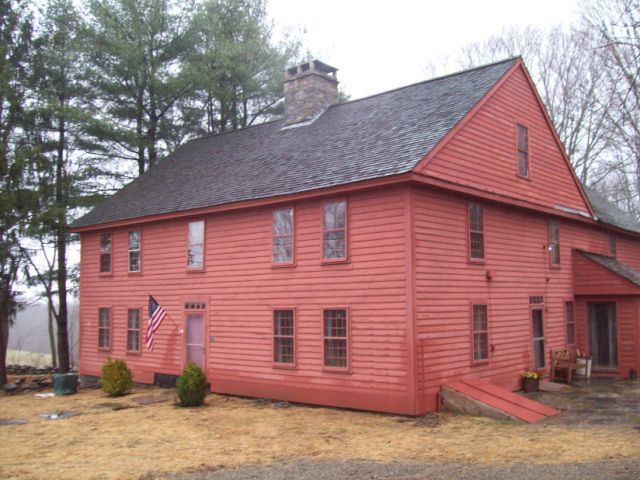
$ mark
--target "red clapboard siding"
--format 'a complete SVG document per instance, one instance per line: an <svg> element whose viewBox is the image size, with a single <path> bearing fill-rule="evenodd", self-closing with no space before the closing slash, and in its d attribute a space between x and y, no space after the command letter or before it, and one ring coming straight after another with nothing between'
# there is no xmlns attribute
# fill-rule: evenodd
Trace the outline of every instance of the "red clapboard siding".
<svg viewBox="0 0 640 480"><path fill-rule="evenodd" d="M138 382L153 382L153 372L178 374L184 364L184 301L206 301L207 337L216 337L206 345L207 373L213 391L277 398L357 408L413 413L409 384L407 344L406 249L405 215L406 197L401 188L386 188L378 191L355 193L349 197L349 264L323 265L321 259L322 200L302 202L295 205L295 237L296 267L272 269L271 256L272 208L262 208L206 216L206 267L204 272L186 272L187 218L142 225L142 273L127 274L127 228L113 231L113 274L105 276L98 273L99 234L82 233L81 292L81 372L96 375L107 356L126 359ZM323 371L322 308L349 308L351 372L341 373ZM142 307L145 320L148 294L153 295L167 311L167 317L158 332L154 351L135 354L125 352L127 308ZM297 370L273 368L272 312L273 308L296 308ZM111 307L113 323L111 352L97 350L97 313L99 307Z"/></svg>
<svg viewBox="0 0 640 480"><path fill-rule="evenodd" d="M468 262L467 223L467 199L447 193L418 188L413 194L416 301L416 322L418 346L419 389L425 405L433 404L439 387L443 382L468 377L486 379L511 388L519 387L519 372L533 366L529 296L544 295L544 321L546 349L563 347L566 343L565 320L565 301L573 301L574 269L572 249L581 249L607 255L609 235L607 231L568 220L560 220L561 267L555 268L549 266L547 216L492 203L483 203L485 228L485 261L482 265ZM489 314L489 343L492 347L488 363L476 365L472 363L470 302L487 303ZM637 342L636 332L628 328L630 343ZM623 262L631 257L621 251L618 257Z"/></svg>
<svg viewBox="0 0 640 480"><path fill-rule="evenodd" d="M522 65L512 72L507 80L465 124L460 130L426 165L420 173L454 183L472 186L487 191L549 207L553 207L558 204L585 212L589 211L569 167L565 161L540 104L524 73ZM517 175L516 152L516 127L518 123L527 127L529 136L529 156L530 174L528 180Z"/></svg>
<svg viewBox="0 0 640 480"><path fill-rule="evenodd" d="M629 281L578 253L574 253L574 263L573 267L576 273L574 276L574 291L575 295L620 295L624 294L635 295L640 295L640 288Z"/></svg>

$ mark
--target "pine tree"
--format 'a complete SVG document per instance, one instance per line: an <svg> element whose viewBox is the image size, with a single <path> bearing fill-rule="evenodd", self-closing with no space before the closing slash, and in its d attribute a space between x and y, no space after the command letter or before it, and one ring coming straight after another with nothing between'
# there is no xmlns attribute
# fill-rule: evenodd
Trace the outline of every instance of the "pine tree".
<svg viewBox="0 0 640 480"><path fill-rule="evenodd" d="M32 20L27 9L27 2L8 0L0 0L0 202L0 385L6 384L6 357L10 324L19 306L16 288L19 270L24 260L19 241L24 226L35 206L35 198L25 184L33 159L33 150L29 139L32 123L32 116L29 110L30 102L28 89L31 66L31 54Z"/></svg>

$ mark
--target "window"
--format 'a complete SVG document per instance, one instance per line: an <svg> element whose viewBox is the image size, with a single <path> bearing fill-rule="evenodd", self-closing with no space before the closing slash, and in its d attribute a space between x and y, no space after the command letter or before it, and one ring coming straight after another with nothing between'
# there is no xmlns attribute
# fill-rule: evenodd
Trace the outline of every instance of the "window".
<svg viewBox="0 0 640 480"><path fill-rule="evenodd" d="M574 306L573 302L565 302L565 311L566 333L566 345L575 345L575 331L574 310Z"/></svg>
<svg viewBox="0 0 640 480"><path fill-rule="evenodd" d="M560 265L560 254L559 231L559 224L557 220L551 219L548 224L549 246L548 248L549 252L550 264L554 266Z"/></svg>
<svg viewBox="0 0 640 480"><path fill-rule="evenodd" d="M324 310L324 366L332 368L346 369L348 366L348 351L347 318L347 311L343 309Z"/></svg>
<svg viewBox="0 0 640 480"><path fill-rule="evenodd" d="M140 349L140 309L128 309L127 336L127 351L138 352Z"/></svg>
<svg viewBox="0 0 640 480"><path fill-rule="evenodd" d="M484 239L483 210L481 206L477 204L470 204L468 212L469 236L469 255L471 260L484 260Z"/></svg>
<svg viewBox="0 0 640 480"><path fill-rule="evenodd" d="M100 273L107 273L111 272L111 233L102 233L100 236Z"/></svg>
<svg viewBox="0 0 640 480"><path fill-rule="evenodd" d="M140 230L133 230L129 231L128 238L129 265L129 272L139 272L141 268L140 267Z"/></svg>
<svg viewBox="0 0 640 480"><path fill-rule="evenodd" d="M293 263L293 245L294 239L293 235L294 223L294 213L293 208L287 208L273 211L273 224L272 261L275 263Z"/></svg>
<svg viewBox="0 0 640 480"><path fill-rule="evenodd" d="M617 254L617 240L615 235L611 234L609 236L609 252L611 257L615 258Z"/></svg>
<svg viewBox="0 0 640 480"><path fill-rule="evenodd" d="M518 174L523 177L529 177L529 166L528 135L528 128L524 126L517 124L517 137L518 159Z"/></svg>
<svg viewBox="0 0 640 480"><path fill-rule="evenodd" d="M534 368L539 369L545 367L545 343L544 336L543 313L543 308L535 308L531 310L532 322L532 329L533 335L532 339L533 343L533 350Z"/></svg>
<svg viewBox="0 0 640 480"><path fill-rule="evenodd" d="M323 258L329 260L335 260L346 259L347 255L346 248L347 201L337 201L324 204L323 209Z"/></svg>
<svg viewBox="0 0 640 480"><path fill-rule="evenodd" d="M99 308L98 338L98 347L101 349L110 349L110 308Z"/></svg>
<svg viewBox="0 0 640 480"><path fill-rule="evenodd" d="M473 340L473 358L474 362L479 362L488 360L489 353L488 342L488 322L487 305L483 304L472 304L472 318Z"/></svg>
<svg viewBox="0 0 640 480"><path fill-rule="evenodd" d="M294 310L274 310L273 314L274 330L274 362L280 364L294 365L295 361L294 318Z"/></svg>
<svg viewBox="0 0 640 480"><path fill-rule="evenodd" d="M187 268L198 269L202 269L204 266L204 220L197 221L193 221L188 223L188 241L187 264Z"/></svg>

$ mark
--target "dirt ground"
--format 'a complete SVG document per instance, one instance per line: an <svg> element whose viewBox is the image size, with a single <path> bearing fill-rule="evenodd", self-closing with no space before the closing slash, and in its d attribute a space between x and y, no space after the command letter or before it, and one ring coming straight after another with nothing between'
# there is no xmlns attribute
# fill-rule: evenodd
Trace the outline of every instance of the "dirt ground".
<svg viewBox="0 0 640 480"><path fill-rule="evenodd" d="M0 419L23 419L26 424L1 426L0 477L24 479L47 478L101 479L158 478L195 471L232 471L236 467L272 464L290 460L308 462L343 462L363 461L379 464L437 465L468 464L510 469L512 465L560 465L607 461L623 462L624 468L635 468L640 457L640 419L632 417L629 421L586 425L581 424L542 422L532 425L444 414L432 414L418 418L292 405L209 394L204 407L185 409L174 406L173 392L156 388L138 388L133 394L117 399L109 399L99 390L83 390L78 394L65 397L39 398L30 393L0 398ZM639 400L640 382L628 382L629 399ZM70 412L78 415L50 420L40 414Z"/></svg>

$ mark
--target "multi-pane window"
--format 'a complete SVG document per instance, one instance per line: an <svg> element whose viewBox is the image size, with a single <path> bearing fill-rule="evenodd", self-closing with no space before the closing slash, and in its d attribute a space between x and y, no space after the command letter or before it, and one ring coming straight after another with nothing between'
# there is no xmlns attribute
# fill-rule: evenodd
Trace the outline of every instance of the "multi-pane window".
<svg viewBox="0 0 640 480"><path fill-rule="evenodd" d="M128 234L128 250L129 268L129 272L139 272L141 268L140 261L141 256L140 239L140 230L131 230Z"/></svg>
<svg viewBox="0 0 640 480"><path fill-rule="evenodd" d="M187 262L187 268L202 269L204 265L204 220L200 220L198 221L193 221L188 223L188 239Z"/></svg>
<svg viewBox="0 0 640 480"><path fill-rule="evenodd" d="M137 352L140 350L140 309L128 309L127 334L127 350Z"/></svg>
<svg viewBox="0 0 640 480"><path fill-rule="evenodd" d="M548 224L549 244L548 248L549 252L550 264L553 265L560 265L560 242L559 225L558 221L554 219L550 219Z"/></svg>
<svg viewBox="0 0 640 480"><path fill-rule="evenodd" d="M484 260L484 231L483 208L477 204L473 203L469 205L468 215L469 233L469 255L472 260Z"/></svg>
<svg viewBox="0 0 640 480"><path fill-rule="evenodd" d="M347 201L337 201L325 203L323 207L323 259L346 259L347 253L346 249L347 205Z"/></svg>
<svg viewBox="0 0 640 480"><path fill-rule="evenodd" d="M104 349L110 348L110 308L99 308L98 335L98 347Z"/></svg>
<svg viewBox="0 0 640 480"><path fill-rule="evenodd" d="M611 257L615 258L617 254L617 242L616 237L614 234L610 234L609 237L609 253Z"/></svg>
<svg viewBox="0 0 640 480"><path fill-rule="evenodd" d="M565 311L566 333L566 341L567 345L575 345L575 329L574 310L574 306L573 302L565 302Z"/></svg>
<svg viewBox="0 0 640 480"><path fill-rule="evenodd" d="M348 344L347 311L343 309L324 310L324 363L325 367L340 368L348 368Z"/></svg>
<svg viewBox="0 0 640 480"><path fill-rule="evenodd" d="M527 177L529 176L529 151L528 132L528 128L522 125L517 124L517 129L518 166L518 173L520 176Z"/></svg>
<svg viewBox="0 0 640 480"><path fill-rule="evenodd" d="M481 304L473 304L472 309L473 346L473 361L483 361L487 360L489 355L488 340L488 322L487 305Z"/></svg>
<svg viewBox="0 0 640 480"><path fill-rule="evenodd" d="M532 332L534 368L539 369L545 367L545 343L544 336L543 313L543 308L535 308L531 310L532 322Z"/></svg>
<svg viewBox="0 0 640 480"><path fill-rule="evenodd" d="M293 263L293 248L294 236L293 232L294 226L294 213L293 208L286 208L273 211L273 224L272 261L275 263Z"/></svg>
<svg viewBox="0 0 640 480"><path fill-rule="evenodd" d="M295 362L295 341L294 310L276 310L273 312L274 332L274 363L293 365Z"/></svg>
<svg viewBox="0 0 640 480"><path fill-rule="evenodd" d="M111 272L111 247L112 249L111 240L111 233L102 233L100 236L100 273L107 273Z"/></svg>

